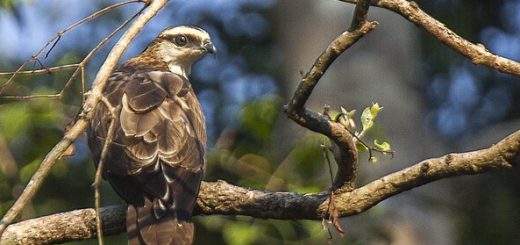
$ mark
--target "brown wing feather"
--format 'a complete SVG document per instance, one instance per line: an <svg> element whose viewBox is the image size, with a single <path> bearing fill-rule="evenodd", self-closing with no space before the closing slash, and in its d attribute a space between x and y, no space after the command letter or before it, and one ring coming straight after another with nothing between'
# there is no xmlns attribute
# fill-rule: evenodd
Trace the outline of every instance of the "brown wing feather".
<svg viewBox="0 0 520 245"><path fill-rule="evenodd" d="M163 101L168 95L164 88L162 87L160 83L154 82L150 77L148 72L146 73L138 73L134 74L130 81L127 85L125 90L125 94L128 99L127 103L129 108L138 113L144 113L152 110L160 106Z"/></svg>
<svg viewBox="0 0 520 245"><path fill-rule="evenodd" d="M206 142L204 119L200 105L188 81L172 73L147 70L130 70L116 71L110 79L104 94L116 109L119 116L115 136L106 160L105 176L120 196L135 207L134 211L129 210L128 214L138 215L128 220L138 221L137 228L146 225L141 219L155 219L158 228L163 220L174 218L187 224L186 229L193 231L192 224L188 225L199 189L204 167L204 150ZM110 115L104 107L99 107L89 126L89 143L97 162L109 126ZM150 234L140 231L141 240L157 239L153 236L167 236L163 241L171 241L176 235L157 229L159 233ZM139 215L152 211L154 216L145 218ZM166 223L161 226L169 227Z"/></svg>

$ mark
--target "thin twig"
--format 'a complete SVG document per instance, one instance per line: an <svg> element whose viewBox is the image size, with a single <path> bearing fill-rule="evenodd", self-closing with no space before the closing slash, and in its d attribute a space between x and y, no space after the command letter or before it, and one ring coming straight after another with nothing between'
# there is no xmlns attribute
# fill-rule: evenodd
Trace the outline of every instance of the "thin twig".
<svg viewBox="0 0 520 245"><path fill-rule="evenodd" d="M328 152L331 151L330 146L324 145L326 144L321 144L320 147L322 148L324 155L324 157L328 165L328 167L331 183L332 185L333 179L333 175L331 161Z"/></svg>
<svg viewBox="0 0 520 245"><path fill-rule="evenodd" d="M81 71L81 89L82 101L82 105L85 101L86 85L87 76L86 78L86 75L85 66L82 66Z"/></svg>
<svg viewBox="0 0 520 245"><path fill-rule="evenodd" d="M22 193L18 198L13 206L9 209L0 222L0 236L6 228L20 213L28 202L30 201L41 186L55 162L82 133L87 126L88 121L92 118L94 111L98 104L102 96L102 92L106 86L106 82L128 45L142 29L170 0L154 0L135 20L131 26L126 31L112 49L104 63L98 72L93 82L93 86L91 90L91 94L87 99L83 105L82 110L78 115L78 119L66 133L63 137L46 156Z"/></svg>
<svg viewBox="0 0 520 245"><path fill-rule="evenodd" d="M36 64L40 65L39 66L39 69L46 69L45 67L39 58L40 57L34 57L33 62L34 60L33 67L33 71L35 66L36 68Z"/></svg>
<svg viewBox="0 0 520 245"><path fill-rule="evenodd" d="M328 219L329 222L333 221L331 220L332 216L331 215L331 211L333 207L333 197L334 193L333 186L334 178L332 170L332 166L330 158L328 153L331 151L330 147L323 144L319 145L321 146L324 156L325 159L327 163L330 177L331 182L331 186L329 192L329 201L327 209ZM331 234L330 231L329 229L329 234ZM328 225L327 228L328 230Z"/></svg>
<svg viewBox="0 0 520 245"><path fill-rule="evenodd" d="M69 88L72 83L77 77L81 73L82 87L82 95L83 99L82 102L86 101L84 95L85 94L86 80L85 69L86 65L100 49L103 46L117 34L121 30L127 25L134 19L145 9L146 5L136 13L125 21L94 47L85 57L80 63L63 66L60 66L64 68L69 68L76 67L76 68L63 87L58 94L44 95L28 95L18 96L8 95L0 96L0 99L16 100L20 100L45 99L61 99L65 94L66 89ZM57 70L58 67L46 68L48 69L37 70L34 72L43 73L47 70ZM24 71L17 74L26 73L30 73L34 71ZM11 72L6 74L16 74Z"/></svg>
<svg viewBox="0 0 520 245"><path fill-rule="evenodd" d="M67 32L75 28L100 16L116 8L132 3L141 2L138 0L129 0L127 1L113 4L97 11L84 18L61 31L57 33L55 37L52 45L46 53L45 57L46 59L57 44L61 39L62 36Z"/></svg>
<svg viewBox="0 0 520 245"><path fill-rule="evenodd" d="M57 35L52 38L41 48L37 52L31 56L31 59L24 62L12 75L4 84L0 86L0 96L6 88L13 82L16 75L24 69L28 62L33 61L39 61L39 57L44 50L52 44L51 48L47 51L46 58L50 52L57 43L63 34L75 28L80 25L93 19L113 9L130 3L142 2L138 0L130 0L128 1L114 4L95 12L83 19L73 24L62 31L58 32Z"/></svg>
<svg viewBox="0 0 520 245"><path fill-rule="evenodd" d="M111 104L106 97L102 96L101 101L110 113L111 119L107 135L105 139L100 158L97 167L95 178L93 185L95 189L95 201L97 229L97 233L99 245L103 245L103 234L101 214L100 208L101 204L100 190L100 186L102 179L102 175L104 167L104 164L109 147L112 142L114 136L115 130L115 126L117 119L115 112L115 108Z"/></svg>
<svg viewBox="0 0 520 245"><path fill-rule="evenodd" d="M79 74L79 68L81 68L85 69L86 64L87 64L100 49L102 47L110 40L121 30L129 23L137 17L146 7L146 5L137 12L129 18L127 19L113 31L93 48L85 57L80 64L80 66L75 72L69 79L66 83L63 88L60 92L60 96L63 96L66 89L70 86L72 82Z"/></svg>
<svg viewBox="0 0 520 245"><path fill-rule="evenodd" d="M8 95L0 96L0 99L9 100L26 100L45 99L55 99L57 100L61 98L61 95L59 94L46 94L44 95L19 95L21 96L15 95Z"/></svg>
<svg viewBox="0 0 520 245"><path fill-rule="evenodd" d="M58 71L65 70L73 68L77 68L80 64L67 64L67 65L52 67L47 68L38 70L21 71L16 74L21 75L31 75L50 74ZM11 75L15 74L17 72L2 72L1 71L0 76L4 76Z"/></svg>
<svg viewBox="0 0 520 245"><path fill-rule="evenodd" d="M327 223L333 224L333 225L338 233L342 236L343 236L344 232L339 222L339 218L335 209L334 201L335 197L334 188L334 180L331 161L329 155L329 151L333 152L332 151L330 147L323 144L321 145L324 155L324 156L328 165L329 173L330 174L331 186L329 192L329 198L328 202L327 211L328 216ZM330 230L328 226L326 226L327 229L329 234L329 238L332 239L332 235Z"/></svg>

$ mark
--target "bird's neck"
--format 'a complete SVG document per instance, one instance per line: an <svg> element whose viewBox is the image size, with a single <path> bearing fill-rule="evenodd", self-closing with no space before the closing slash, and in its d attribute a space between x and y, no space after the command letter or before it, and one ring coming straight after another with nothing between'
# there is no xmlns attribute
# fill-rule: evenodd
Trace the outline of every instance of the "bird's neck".
<svg viewBox="0 0 520 245"><path fill-rule="evenodd" d="M139 68L139 67L148 69L152 69L160 71L169 71L169 65L159 57L155 56L153 53L145 52L139 55L132 58L127 61L123 64L123 67L130 67Z"/></svg>
<svg viewBox="0 0 520 245"><path fill-rule="evenodd" d="M136 67L147 67L156 69L162 71L169 71L187 79L191 72L191 67L190 63L185 60L178 60L174 58L165 58L157 55L157 49L153 48L149 48L139 55L128 60L124 65L126 66L130 65Z"/></svg>
<svg viewBox="0 0 520 245"><path fill-rule="evenodd" d="M191 72L191 66L183 66L175 63L175 62L171 62L167 64L170 71L171 72L187 79Z"/></svg>

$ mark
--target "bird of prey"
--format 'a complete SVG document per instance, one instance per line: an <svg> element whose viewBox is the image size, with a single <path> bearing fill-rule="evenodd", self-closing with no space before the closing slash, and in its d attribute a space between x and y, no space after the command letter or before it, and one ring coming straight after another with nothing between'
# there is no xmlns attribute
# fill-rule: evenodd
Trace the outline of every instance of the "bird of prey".
<svg viewBox="0 0 520 245"><path fill-rule="evenodd" d="M165 245L173 244L177 245L192 244L194 229L191 218L204 170L204 156L206 140L205 124L201 107L188 78L192 64L208 53L212 53L216 51L208 33L202 29L190 26L176 26L164 30L153 40L143 52L127 61L111 75L103 94L115 110L115 132L104 162L103 177L108 180L115 191L128 203L127 220L128 244ZM112 117L106 106L100 105L88 127L88 142L97 166Z"/></svg>

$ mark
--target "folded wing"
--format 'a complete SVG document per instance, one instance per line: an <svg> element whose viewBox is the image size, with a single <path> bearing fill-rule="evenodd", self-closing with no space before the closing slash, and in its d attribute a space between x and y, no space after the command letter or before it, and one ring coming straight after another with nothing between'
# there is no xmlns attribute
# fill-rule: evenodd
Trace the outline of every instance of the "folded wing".
<svg viewBox="0 0 520 245"><path fill-rule="evenodd" d="M116 109L116 132L107 157L104 176L108 179L120 196L135 207L135 211L129 213L138 217L127 217L136 221L140 239L155 239L166 235L165 244L174 239L173 235L160 229L141 229L154 223L138 215L149 212L153 213L153 217L145 217L156 221L172 219L189 222L198 192L203 173L206 138L204 120L202 111L189 82L181 77L169 72L149 71L121 71L113 74L104 94ZM99 108L90 126L89 143L95 154L99 157L111 117L106 108ZM156 222L158 226L169 227L168 222Z"/></svg>

